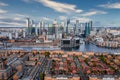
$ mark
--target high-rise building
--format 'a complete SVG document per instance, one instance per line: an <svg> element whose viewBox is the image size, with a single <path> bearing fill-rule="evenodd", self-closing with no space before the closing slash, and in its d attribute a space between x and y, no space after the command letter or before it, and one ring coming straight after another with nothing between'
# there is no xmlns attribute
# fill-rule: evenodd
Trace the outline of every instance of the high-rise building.
<svg viewBox="0 0 120 80"><path fill-rule="evenodd" d="M89 31L89 23L85 23L85 37L88 37L90 32Z"/></svg>
<svg viewBox="0 0 120 80"><path fill-rule="evenodd" d="M43 21L41 21L41 26L42 30L45 30L45 22Z"/></svg>
<svg viewBox="0 0 120 80"><path fill-rule="evenodd" d="M61 23L61 27L65 27L65 24L63 20Z"/></svg>
<svg viewBox="0 0 120 80"><path fill-rule="evenodd" d="M15 32L15 38L18 38L18 32Z"/></svg>
<svg viewBox="0 0 120 80"><path fill-rule="evenodd" d="M12 33L9 33L9 39L12 39Z"/></svg>
<svg viewBox="0 0 120 80"><path fill-rule="evenodd" d="M29 35L29 31L30 23L30 18L26 18L26 21L27 31Z"/></svg>
<svg viewBox="0 0 120 80"><path fill-rule="evenodd" d="M91 28L91 26L89 22L88 24L88 34L90 34Z"/></svg>
<svg viewBox="0 0 120 80"><path fill-rule="evenodd" d="M58 28L58 24L57 20L54 20L53 23L53 31L55 27L55 39L57 36Z"/></svg>
<svg viewBox="0 0 120 80"><path fill-rule="evenodd" d="M26 37L26 33L23 29L23 38L25 38Z"/></svg>
<svg viewBox="0 0 120 80"><path fill-rule="evenodd" d="M35 33L37 37L38 35L38 28L36 24L34 24L35 29Z"/></svg>
<svg viewBox="0 0 120 80"><path fill-rule="evenodd" d="M39 25L39 35L42 35L44 30L45 30L45 22L42 20L40 21L38 27Z"/></svg>
<svg viewBox="0 0 120 80"><path fill-rule="evenodd" d="M65 26L64 28L65 25L63 21L62 21L59 26L58 29L58 34L61 33L65 32L64 31Z"/></svg>
<svg viewBox="0 0 120 80"><path fill-rule="evenodd" d="M84 31L85 37L89 36L90 33L92 29L93 23L92 21L89 21L91 22L85 23L85 33Z"/></svg>
<svg viewBox="0 0 120 80"><path fill-rule="evenodd" d="M90 30L93 30L93 21L90 21Z"/></svg>
<svg viewBox="0 0 120 80"><path fill-rule="evenodd" d="M74 34L79 34L79 20L76 20L75 29Z"/></svg>
<svg viewBox="0 0 120 80"><path fill-rule="evenodd" d="M67 19L67 22L66 33L68 36L68 26L70 23L70 19Z"/></svg>
<svg viewBox="0 0 120 80"><path fill-rule="evenodd" d="M26 18L26 20L27 32L29 34L31 34L30 27L31 26L30 23L30 18Z"/></svg>
<svg viewBox="0 0 120 80"><path fill-rule="evenodd" d="M48 25L48 35L54 35L55 33L55 27L53 25L49 24Z"/></svg>
<svg viewBox="0 0 120 80"><path fill-rule="evenodd" d="M84 26L83 28L83 23L80 23L80 33L83 34Z"/></svg>
<svg viewBox="0 0 120 80"><path fill-rule="evenodd" d="M42 24L43 23L39 22L39 35L42 35Z"/></svg>

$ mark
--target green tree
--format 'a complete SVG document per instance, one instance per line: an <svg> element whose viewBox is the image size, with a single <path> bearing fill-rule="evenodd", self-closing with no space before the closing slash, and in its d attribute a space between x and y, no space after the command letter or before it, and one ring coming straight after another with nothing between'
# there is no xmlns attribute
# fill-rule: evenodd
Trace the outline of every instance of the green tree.
<svg viewBox="0 0 120 80"><path fill-rule="evenodd" d="M99 58L100 60L106 63L106 60L105 56L101 55Z"/></svg>
<svg viewBox="0 0 120 80"><path fill-rule="evenodd" d="M49 57L50 56L50 52L45 52L44 55L45 53L45 57Z"/></svg>
<svg viewBox="0 0 120 80"><path fill-rule="evenodd" d="M40 73L40 79L43 80L44 80L44 73Z"/></svg>
<svg viewBox="0 0 120 80"><path fill-rule="evenodd" d="M87 58L84 60L87 65L89 60L89 59Z"/></svg>

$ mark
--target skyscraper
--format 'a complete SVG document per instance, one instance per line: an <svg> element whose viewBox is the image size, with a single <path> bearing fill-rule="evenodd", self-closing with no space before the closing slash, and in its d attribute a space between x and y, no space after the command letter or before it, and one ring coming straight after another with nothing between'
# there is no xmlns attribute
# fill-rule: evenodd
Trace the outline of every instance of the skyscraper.
<svg viewBox="0 0 120 80"><path fill-rule="evenodd" d="M90 21L90 30L93 30L93 21Z"/></svg>
<svg viewBox="0 0 120 80"><path fill-rule="evenodd" d="M27 32L29 34L31 34L30 31L31 33L30 29L30 25L31 27L30 22L30 18L26 18L26 20Z"/></svg>
<svg viewBox="0 0 120 80"><path fill-rule="evenodd" d="M64 31L64 29L65 25L63 21L62 20L60 27L60 32L63 33Z"/></svg>
<svg viewBox="0 0 120 80"><path fill-rule="evenodd" d="M15 38L18 38L18 32L16 30L15 34Z"/></svg>
<svg viewBox="0 0 120 80"><path fill-rule="evenodd" d="M89 22L87 26L88 30L88 35L89 35L91 30L91 26Z"/></svg>
<svg viewBox="0 0 120 80"><path fill-rule="evenodd" d="M23 28L23 38L27 37L26 36L26 32Z"/></svg>
<svg viewBox="0 0 120 80"><path fill-rule="evenodd" d="M39 35L42 35L44 30L45 30L45 23L42 19L39 23Z"/></svg>
<svg viewBox="0 0 120 80"><path fill-rule="evenodd" d="M80 33L83 34L84 26L83 28L83 23L80 23Z"/></svg>
<svg viewBox="0 0 120 80"><path fill-rule="evenodd" d="M57 20L54 20L53 23L53 30L55 27L55 39L57 36L58 28L58 24Z"/></svg>
<svg viewBox="0 0 120 80"><path fill-rule="evenodd" d="M41 27L44 31L45 29L45 22L43 21L41 21Z"/></svg>
<svg viewBox="0 0 120 80"><path fill-rule="evenodd" d="M70 23L70 19L67 19L67 22L66 33L68 36L68 26Z"/></svg>
<svg viewBox="0 0 120 80"><path fill-rule="evenodd" d="M85 23L85 37L88 37L90 33L90 28L89 24L91 23Z"/></svg>
<svg viewBox="0 0 120 80"><path fill-rule="evenodd" d="M36 24L34 24L35 28L35 33L37 37L38 35L38 28Z"/></svg>
<svg viewBox="0 0 120 80"><path fill-rule="evenodd" d="M79 20L76 20L75 29L75 31L74 31L76 35L79 34Z"/></svg>
<svg viewBox="0 0 120 80"><path fill-rule="evenodd" d="M41 30L42 32L41 27L41 23L40 21L38 25L39 29L39 35L41 35Z"/></svg>
<svg viewBox="0 0 120 80"><path fill-rule="evenodd" d="M50 24L48 24L48 35L54 35L55 33L55 27L54 27Z"/></svg>
<svg viewBox="0 0 120 80"><path fill-rule="evenodd" d="M12 33L9 33L9 39L12 39Z"/></svg>

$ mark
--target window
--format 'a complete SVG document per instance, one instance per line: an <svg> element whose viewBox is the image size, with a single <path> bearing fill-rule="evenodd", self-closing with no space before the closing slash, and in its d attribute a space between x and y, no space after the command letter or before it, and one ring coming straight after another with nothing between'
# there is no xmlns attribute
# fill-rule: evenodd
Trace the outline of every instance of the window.
<svg viewBox="0 0 120 80"><path fill-rule="evenodd" d="M70 44L70 40L65 40L64 39L63 44Z"/></svg>

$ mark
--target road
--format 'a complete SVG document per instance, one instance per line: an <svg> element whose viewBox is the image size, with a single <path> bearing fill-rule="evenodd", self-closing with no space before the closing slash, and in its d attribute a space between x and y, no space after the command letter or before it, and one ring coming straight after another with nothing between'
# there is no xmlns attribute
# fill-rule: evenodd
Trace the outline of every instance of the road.
<svg viewBox="0 0 120 80"><path fill-rule="evenodd" d="M75 57L74 59L76 64L79 69L80 67L79 77L80 75L81 80L88 80L86 76L83 72L83 70L79 61L78 58Z"/></svg>
<svg viewBox="0 0 120 80"><path fill-rule="evenodd" d="M49 60L45 58L43 61L37 74L35 80L41 80L40 77L40 73L44 73L46 64L48 61Z"/></svg>

